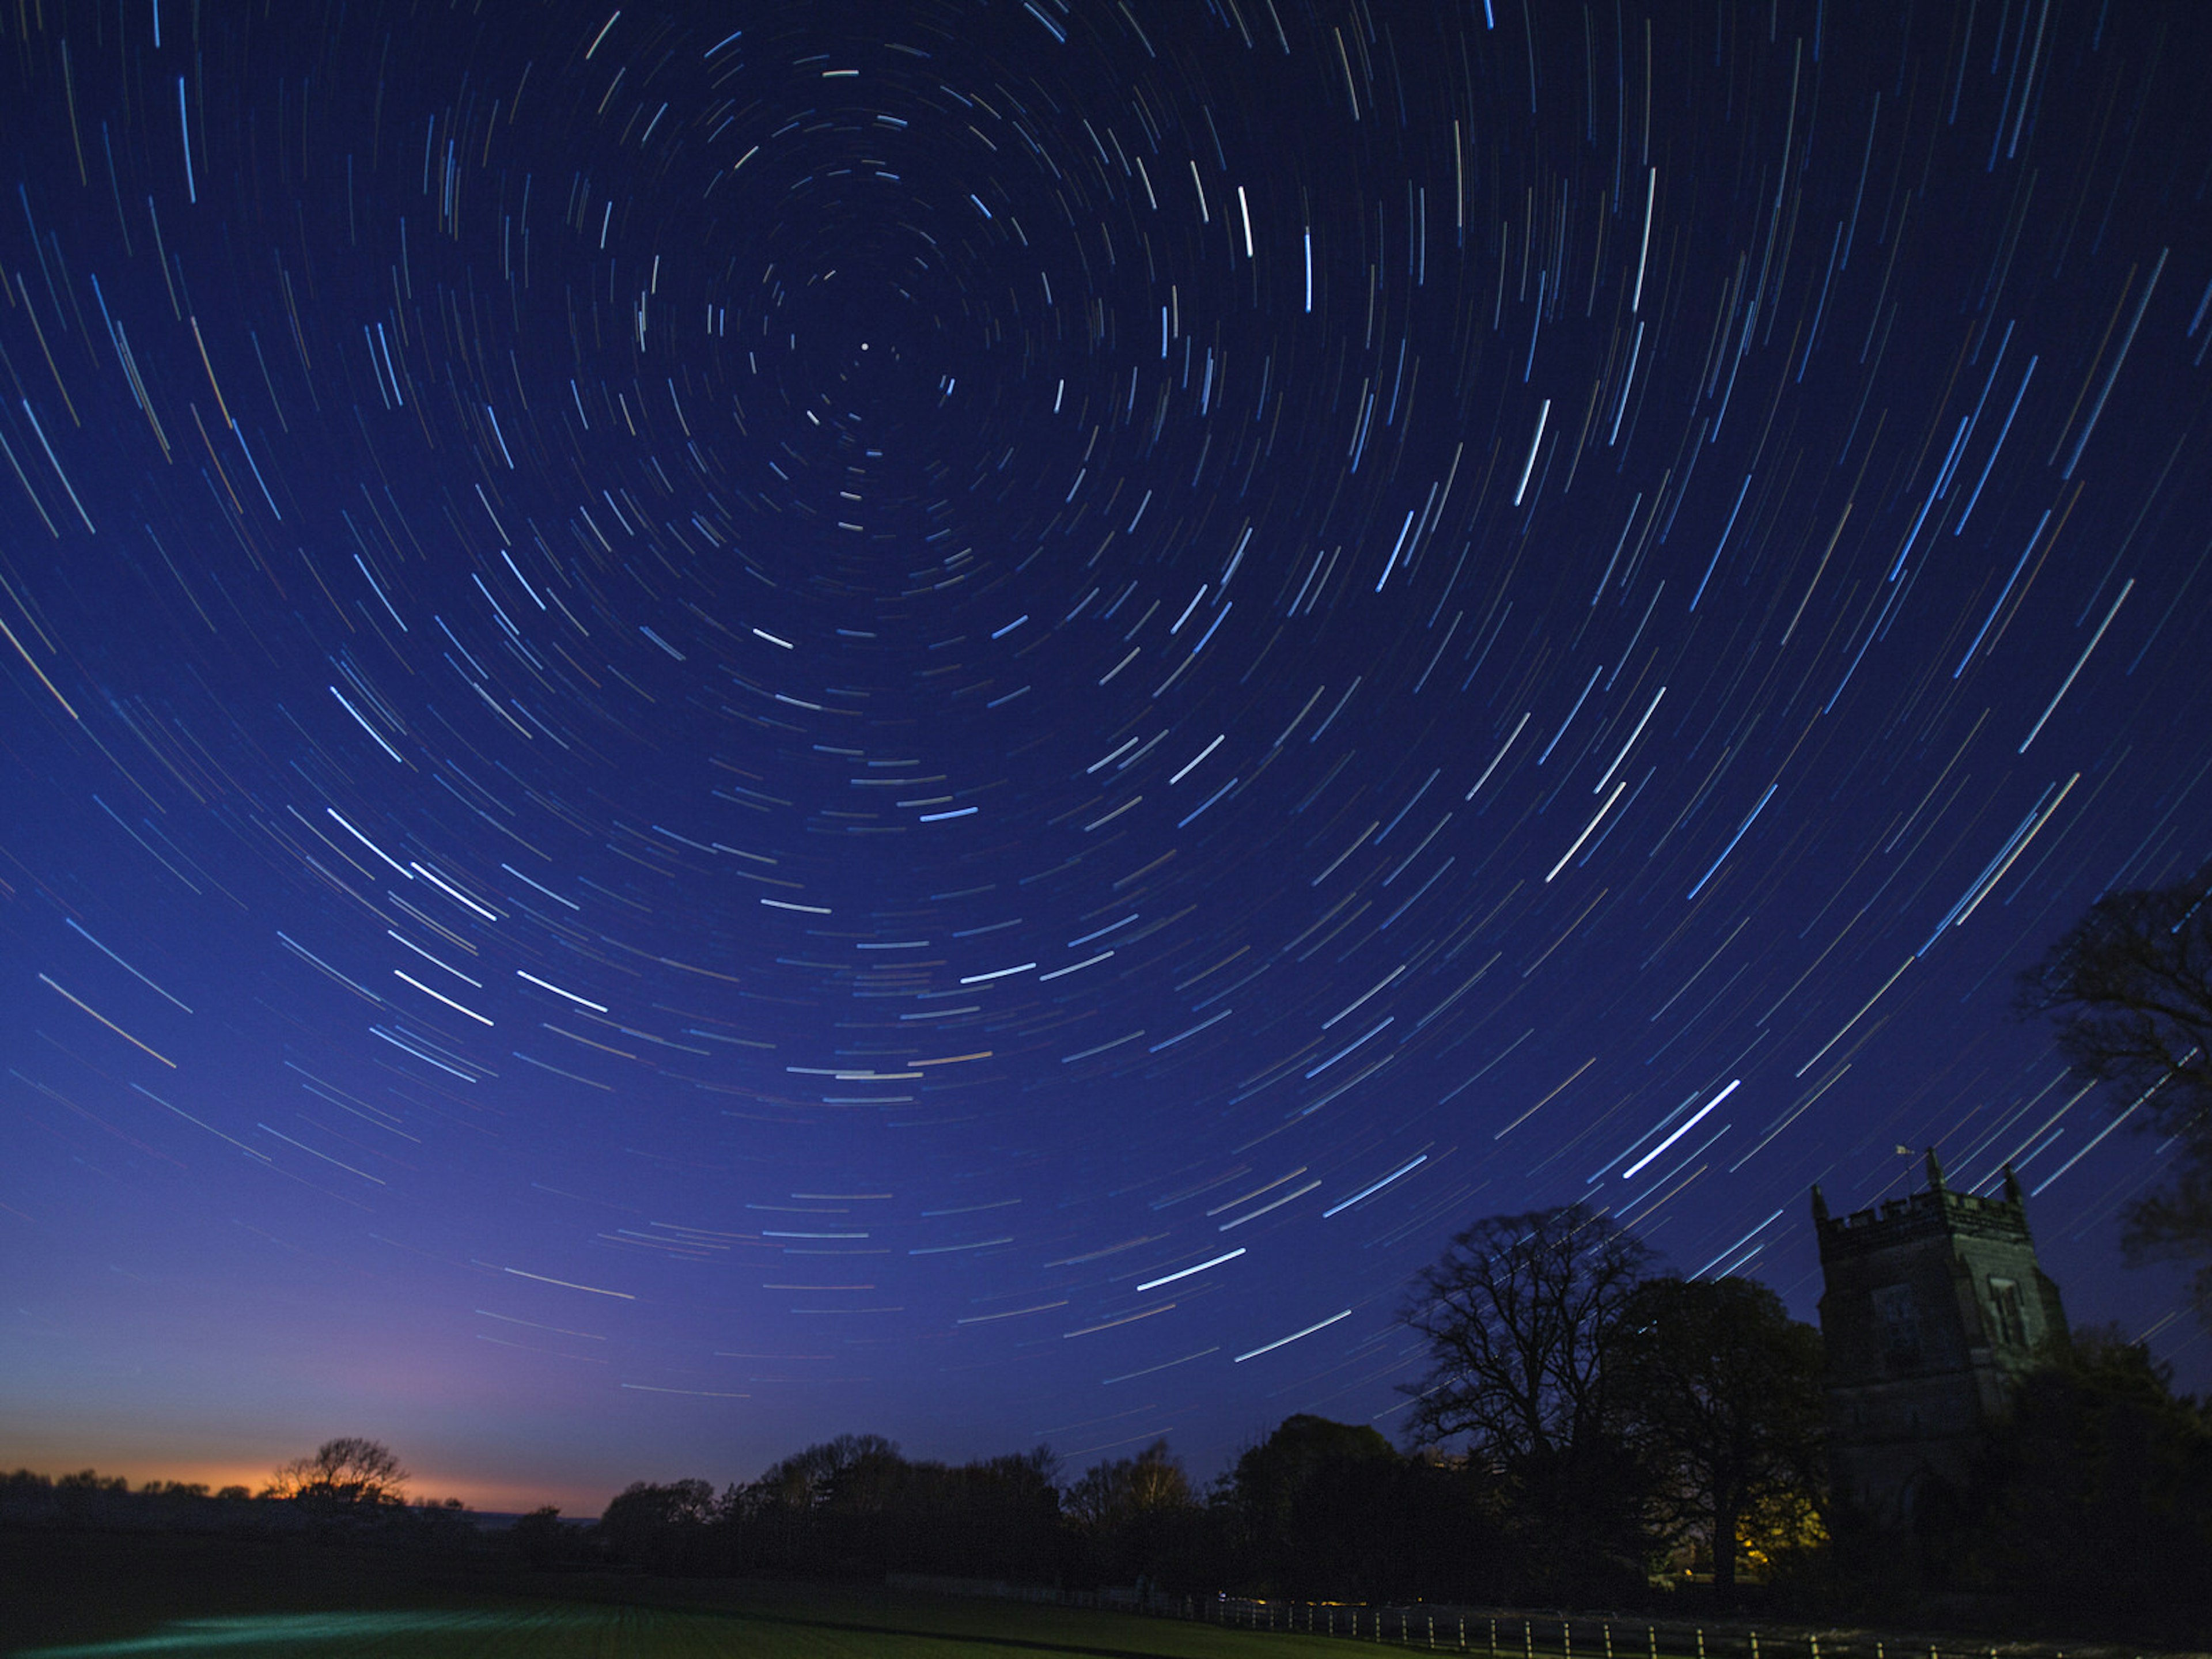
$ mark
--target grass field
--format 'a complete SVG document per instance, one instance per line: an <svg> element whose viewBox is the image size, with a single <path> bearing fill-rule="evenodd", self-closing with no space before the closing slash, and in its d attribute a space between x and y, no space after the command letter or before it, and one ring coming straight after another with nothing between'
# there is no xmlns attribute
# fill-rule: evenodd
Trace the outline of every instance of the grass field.
<svg viewBox="0 0 2212 1659"><path fill-rule="evenodd" d="M1258 1635L1171 1620L856 1588L626 1580L534 1581L520 1595L496 1584L475 1585L369 1555L258 1547L222 1540L17 1535L0 1541L0 1653L12 1659L125 1659L129 1656L174 1656L176 1659L1017 1659L1024 1655L1124 1659L1283 1659L1342 1650L1327 1638Z"/></svg>
<svg viewBox="0 0 2212 1659"><path fill-rule="evenodd" d="M146 1633L90 1643L15 1649L21 1659L97 1659L131 1655L216 1656L408 1656L434 1659L1012 1659L1012 1656L1098 1656L1100 1659L1222 1659L1249 1655L1264 1640L1270 1653L1315 1650L1324 1638L1268 1638L1205 1626L1052 1607L950 1603L906 1597L891 1606L822 1595L804 1608L689 1608L574 1603L245 1614L169 1621Z"/></svg>
<svg viewBox="0 0 2212 1659"><path fill-rule="evenodd" d="M8 1659L106 1659L142 1655L193 1659L349 1659L368 1656L430 1659L1317 1659L1376 1646L1369 1609L1357 1638L1258 1632L1116 1613L901 1592L875 1587L520 1573L366 1550L218 1537L0 1532L0 1655ZM1497 1620L1495 1659L1881 1659L1884 1632L1764 1628L1762 1649L1750 1646L1745 1627L1648 1631L1634 1619L1609 1626L1588 1614L1574 1619L1571 1646L1558 1614L1536 1616L1524 1632L1519 1614ZM1887 1632L1885 1646L1896 1659L1997 1659L1984 1638ZM2063 1655L2043 1644L2004 1644L2011 1659L2131 1659L2153 1650L2065 1642ZM1395 1651L1428 1650L1418 1613L1403 1647L1395 1614L1388 1629ZM1468 1620L1469 1650L1491 1659L1488 1619ZM1438 1617L1433 1637L1439 1653L1458 1649L1457 1620Z"/></svg>

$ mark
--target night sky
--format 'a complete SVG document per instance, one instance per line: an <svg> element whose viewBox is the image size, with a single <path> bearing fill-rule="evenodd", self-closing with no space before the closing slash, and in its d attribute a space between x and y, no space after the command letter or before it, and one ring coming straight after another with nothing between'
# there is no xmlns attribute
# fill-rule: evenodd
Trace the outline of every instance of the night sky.
<svg viewBox="0 0 2212 1659"><path fill-rule="evenodd" d="M246 1481L337 1433L386 1439L433 1493L592 1512L630 1479L735 1478L848 1430L951 1460L1051 1443L1074 1471L1166 1435L1200 1478L1295 1410L1396 1430L1422 1355L1395 1316L1409 1277L1479 1217L1587 1199L1693 1273L1753 1273L1814 1316L1810 1182L1844 1209L1903 1191L1935 1143L1958 1184L1990 1192L2008 1156L2073 1317L2143 1334L2197 1388L2212 1377L2172 1268L2122 1267L2118 1210L2162 1164L2012 1009L2014 979L2102 890L2176 880L2211 854L2212 148L2202 9L2069 0L1885 6L1162 0L624 6L26 3L0 20L0 1464Z"/></svg>

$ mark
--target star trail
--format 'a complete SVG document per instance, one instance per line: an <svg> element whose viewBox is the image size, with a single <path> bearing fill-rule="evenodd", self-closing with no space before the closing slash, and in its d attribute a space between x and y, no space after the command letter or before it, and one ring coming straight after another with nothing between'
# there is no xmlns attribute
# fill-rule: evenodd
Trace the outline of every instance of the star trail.
<svg viewBox="0 0 2212 1659"><path fill-rule="evenodd" d="M0 16L0 1389L13 1460L258 1468L341 1432L386 1438L438 1488L592 1509L630 1478L744 1478L811 1439L866 1430L952 1458L1048 1442L1077 1465L1165 1434L1201 1474L1296 1410L1395 1429L1421 1349L1395 1316L1408 1279L1475 1218L1586 1198L1692 1272L1763 1276L1806 1318L1819 1289L1806 1188L1853 1208L1899 1190L1932 1143L1959 1186L1991 1191L2010 1158L2074 1317L2117 1321L2203 1378L2176 1273L2121 1269L2117 1212L2160 1167L2012 1007L2013 979L2102 891L2175 881L2210 854L2212 155L2196 7L1997 0L1911 8L1121 0L471 7L46 3Z"/></svg>

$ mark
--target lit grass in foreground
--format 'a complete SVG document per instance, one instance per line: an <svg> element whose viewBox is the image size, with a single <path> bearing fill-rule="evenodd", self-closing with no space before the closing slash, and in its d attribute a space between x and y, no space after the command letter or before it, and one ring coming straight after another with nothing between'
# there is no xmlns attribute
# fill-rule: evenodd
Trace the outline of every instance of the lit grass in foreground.
<svg viewBox="0 0 2212 1659"><path fill-rule="evenodd" d="M1095 1659L1255 1659L1261 1650L1285 1656L1338 1647L1324 1638L1250 1633L1198 1624L1045 1607L764 1586L758 1589L684 1595L684 1606L486 1601L483 1606L245 1613L173 1620L145 1633L93 1642L15 1650L16 1659L129 1659L132 1656L175 1656L177 1659L274 1659L275 1655L331 1659L402 1655L420 1659L1012 1659L1027 1654Z"/></svg>

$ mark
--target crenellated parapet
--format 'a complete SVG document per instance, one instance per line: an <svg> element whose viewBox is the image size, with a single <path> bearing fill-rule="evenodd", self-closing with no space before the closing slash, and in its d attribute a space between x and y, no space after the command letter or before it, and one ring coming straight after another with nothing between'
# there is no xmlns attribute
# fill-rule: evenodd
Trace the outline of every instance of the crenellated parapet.
<svg viewBox="0 0 2212 1659"><path fill-rule="evenodd" d="M2067 1330L2058 1292L2037 1261L2020 1182L2008 1164L2002 1195L1990 1197L1951 1189L1932 1148L1928 1151L1926 1188L1846 1214L1833 1214L1816 1186L1811 1201L1825 1285L1820 1309L1826 1358L1832 1467L1838 1491L1877 1520L1898 1523L1908 1517L1926 1483L1960 1480L1989 1425L2006 1407L2013 1381Z"/></svg>

